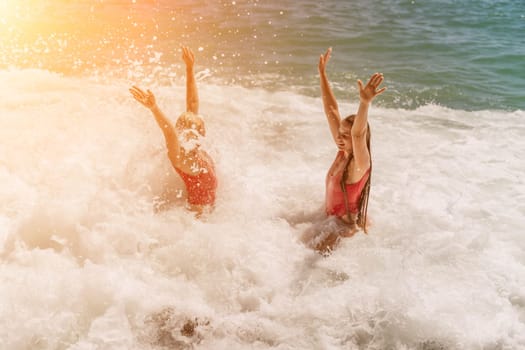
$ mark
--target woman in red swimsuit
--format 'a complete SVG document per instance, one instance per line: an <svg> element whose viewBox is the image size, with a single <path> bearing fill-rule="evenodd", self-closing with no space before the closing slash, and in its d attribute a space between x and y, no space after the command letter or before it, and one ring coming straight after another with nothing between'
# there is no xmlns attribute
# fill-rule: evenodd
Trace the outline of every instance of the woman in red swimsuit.
<svg viewBox="0 0 525 350"><path fill-rule="evenodd" d="M383 75L379 73L373 74L365 86L359 79L358 82L360 102L357 114L341 119L337 102L330 86L325 70L326 65L331 55L331 47L320 58L318 66L324 109L333 139L338 149L336 157L328 172L326 179L326 193L325 204L326 214L330 217L323 226L324 232L318 232L318 237L313 240L312 244L315 249L321 251L331 250L337 243L340 237L350 237L361 227L366 233L367 221L367 208L371 174L370 135L370 129L368 123L368 109L373 99L387 89L385 87L378 89L383 80Z"/></svg>
<svg viewBox="0 0 525 350"><path fill-rule="evenodd" d="M172 165L185 183L187 192L187 207L199 216L208 208L212 208L215 202L217 184L214 163L210 156L200 148L199 138L205 136L205 127L203 119L198 114L199 102L197 89L193 69L195 59L192 51L186 47L182 47L182 57L186 65L187 80L186 93L186 112L181 115L174 126L158 107L153 93L149 89L145 92L136 86L131 87L130 91L135 99L149 109L153 114L165 137L168 155Z"/></svg>

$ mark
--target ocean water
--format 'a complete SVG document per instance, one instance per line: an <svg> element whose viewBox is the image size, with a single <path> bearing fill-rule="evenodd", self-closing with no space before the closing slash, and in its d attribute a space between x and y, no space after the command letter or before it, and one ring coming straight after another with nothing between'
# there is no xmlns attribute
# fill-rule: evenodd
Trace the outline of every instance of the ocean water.
<svg viewBox="0 0 525 350"><path fill-rule="evenodd" d="M126 1L0 0L0 323L0 349L479 349L525 349L525 197L523 136L525 132L524 2L514 1L366 1L353 2L281 1ZM300 235L312 225L324 199L324 176L335 155L319 97L317 59L329 45L335 54L327 69L343 115L355 112L358 104L355 80L381 70L389 89L375 101L370 111L374 169L369 211L374 223L369 232L346 240L328 258L317 255L299 242ZM134 83L154 91L164 112L175 119L184 109L185 89L180 45L190 45L195 51L201 110L208 126L207 149L215 159L220 183L216 211L200 221L183 209L183 185L167 160L162 136L149 112L132 99L127 89Z"/></svg>

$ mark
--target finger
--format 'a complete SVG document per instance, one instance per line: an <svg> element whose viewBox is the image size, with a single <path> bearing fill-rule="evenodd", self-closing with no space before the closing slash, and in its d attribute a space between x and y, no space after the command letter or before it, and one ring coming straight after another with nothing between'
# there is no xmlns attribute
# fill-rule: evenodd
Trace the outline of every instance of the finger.
<svg viewBox="0 0 525 350"><path fill-rule="evenodd" d="M332 49L333 48L329 47L326 52L325 55L325 61L328 61L330 59L332 51Z"/></svg>
<svg viewBox="0 0 525 350"><path fill-rule="evenodd" d="M376 81L375 86L376 87L378 87L383 81L384 79L385 78L381 75L380 74Z"/></svg>
<svg viewBox="0 0 525 350"><path fill-rule="evenodd" d="M374 75L371 79L370 81L370 85L375 88L379 85L380 81L380 76L379 76L375 74Z"/></svg>
<svg viewBox="0 0 525 350"><path fill-rule="evenodd" d="M383 79L381 74L380 73L376 73L373 75L372 82L373 80L373 85L376 86L377 86L381 83L382 79Z"/></svg>
<svg viewBox="0 0 525 350"><path fill-rule="evenodd" d="M143 103L141 102L143 101L141 97L137 95L132 93L133 98L139 102Z"/></svg>
<svg viewBox="0 0 525 350"><path fill-rule="evenodd" d="M359 90L362 91L363 89L363 84L361 80L359 79L358 78L357 82Z"/></svg>
<svg viewBox="0 0 525 350"><path fill-rule="evenodd" d="M143 96L140 94L134 91L131 91L131 93L136 100L141 101L143 100Z"/></svg>
<svg viewBox="0 0 525 350"><path fill-rule="evenodd" d="M382 93L386 90L387 90L387 87L383 87L382 89L378 90L375 92L375 96L376 96Z"/></svg>
<svg viewBox="0 0 525 350"><path fill-rule="evenodd" d="M141 101L143 100L143 97L140 95L136 93L132 92L133 97L138 100Z"/></svg>
<svg viewBox="0 0 525 350"><path fill-rule="evenodd" d="M139 88L135 86L129 90L133 92L132 93L140 97L143 97L145 95L144 91L143 91Z"/></svg>
<svg viewBox="0 0 525 350"><path fill-rule="evenodd" d="M369 79L366 85L369 86L373 86L374 84L375 79L376 75L375 72Z"/></svg>
<svg viewBox="0 0 525 350"><path fill-rule="evenodd" d="M366 86L372 86L373 84L373 80L374 76L372 75L368 80L366 84Z"/></svg>
<svg viewBox="0 0 525 350"><path fill-rule="evenodd" d="M144 92L145 91L143 91L139 88L136 86L131 87L139 94L142 94L143 96Z"/></svg>

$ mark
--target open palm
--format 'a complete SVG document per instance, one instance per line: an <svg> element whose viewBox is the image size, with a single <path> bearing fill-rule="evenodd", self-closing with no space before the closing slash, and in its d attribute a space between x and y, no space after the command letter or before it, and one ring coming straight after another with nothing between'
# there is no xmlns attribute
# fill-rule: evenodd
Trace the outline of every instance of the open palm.
<svg viewBox="0 0 525 350"><path fill-rule="evenodd" d="M362 102L369 103L378 95L385 91L386 87L378 89L379 85L383 82L384 78L381 73L374 73L364 87L361 80L358 80L358 84L360 96L360 99Z"/></svg>
<svg viewBox="0 0 525 350"><path fill-rule="evenodd" d="M318 65L318 69L320 73L324 73L326 68L326 64L327 64L331 56L332 50L332 48L328 48L324 54L320 55L319 63Z"/></svg>
<svg viewBox="0 0 525 350"><path fill-rule="evenodd" d="M133 87L129 90L135 99L149 109L153 109L156 105L156 101L154 96L152 92L149 90L145 92L136 86L131 86Z"/></svg>
<svg viewBox="0 0 525 350"><path fill-rule="evenodd" d="M191 49L185 46L183 46L182 49L182 58L188 68L192 68L195 62L195 58L193 53Z"/></svg>

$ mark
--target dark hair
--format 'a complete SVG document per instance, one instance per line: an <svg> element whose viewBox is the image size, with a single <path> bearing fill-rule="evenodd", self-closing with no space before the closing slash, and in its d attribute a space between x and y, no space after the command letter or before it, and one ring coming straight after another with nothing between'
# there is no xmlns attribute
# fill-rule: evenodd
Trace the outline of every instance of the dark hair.
<svg viewBox="0 0 525 350"><path fill-rule="evenodd" d="M366 225L366 221L368 205L369 196L371 184L372 168L372 160L370 144L371 133L370 126L367 122L366 139L366 143L368 151L370 155L370 165L368 178L366 183L361 192L359 200L359 208L357 220L357 225L363 229L366 234L367 232ZM351 154L344 168L344 169L341 181L341 186L345 195L345 204L346 202L346 183L348 176L348 167L353 157L353 154ZM356 116L356 115L354 114L342 119L352 125ZM348 206L347 209L348 212Z"/></svg>

